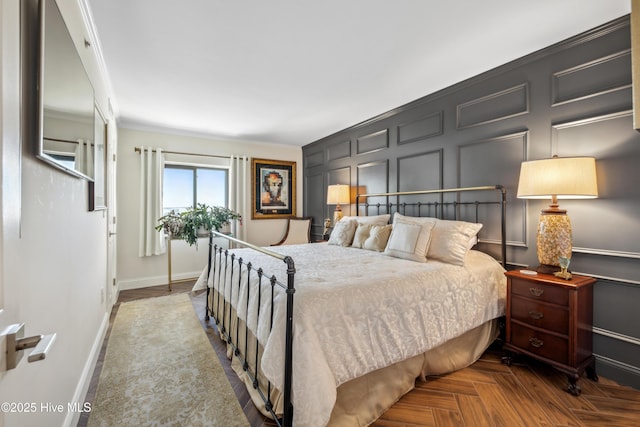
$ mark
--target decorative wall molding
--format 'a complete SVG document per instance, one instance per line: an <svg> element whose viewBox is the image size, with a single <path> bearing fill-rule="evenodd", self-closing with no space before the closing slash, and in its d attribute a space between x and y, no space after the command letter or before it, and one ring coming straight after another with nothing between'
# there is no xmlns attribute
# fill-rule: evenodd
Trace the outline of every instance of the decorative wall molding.
<svg viewBox="0 0 640 427"><path fill-rule="evenodd" d="M587 271L578 271L576 270L571 272L578 275L582 275L589 276L595 278L599 280L617 283L622 284L635 286L636 285L640 285L640 281L633 280L617 277L607 276L591 273Z"/></svg>
<svg viewBox="0 0 640 427"><path fill-rule="evenodd" d="M304 159L305 167L313 167L322 165L324 162L324 156L322 151L317 151L319 152L309 153L303 157L305 158Z"/></svg>
<svg viewBox="0 0 640 427"><path fill-rule="evenodd" d="M438 112L432 113L410 122L399 124L397 127L397 144L400 145L415 142L442 135L444 133L443 112L439 110Z"/></svg>
<svg viewBox="0 0 640 427"><path fill-rule="evenodd" d="M310 169L306 168L304 172L303 188L304 188L303 194L307 195L311 194L315 197L304 197L303 202L303 211L307 217L309 212L320 212L320 218L317 217L312 223L312 241L318 239L322 238L322 233L324 226L323 219L331 217L328 212L329 208L326 203L326 192L327 186L324 178L325 174L321 168Z"/></svg>
<svg viewBox="0 0 640 427"><path fill-rule="evenodd" d="M624 110L616 112L602 115L598 115L586 118L564 122L553 124L552 127L556 134L552 141L556 143L555 151L557 151L557 131L563 130L568 128L582 126L599 122L626 117L632 116L632 110Z"/></svg>
<svg viewBox="0 0 640 427"><path fill-rule="evenodd" d="M358 137L357 142L357 148L356 150L357 154L363 154L370 153L386 149L389 145L389 134L388 129L384 129L362 136Z"/></svg>
<svg viewBox="0 0 640 427"><path fill-rule="evenodd" d="M519 85L506 89L457 105L456 110L456 127L460 129L486 124L528 113L529 111L529 84L526 82Z"/></svg>
<svg viewBox="0 0 640 427"><path fill-rule="evenodd" d="M465 187L490 184L485 181L489 175L496 183L500 183L509 187L507 192L508 202L508 239L514 246L527 247L527 228L528 222L526 204L525 200L517 200L515 191L519 175L521 162L526 160L529 142L529 131L525 130L488 138L459 145L458 150L457 168L458 174L458 187ZM483 235L483 240L488 243L500 243L500 237ZM498 226L490 228L492 233L500 233Z"/></svg>
<svg viewBox="0 0 640 427"><path fill-rule="evenodd" d="M438 149L405 156L397 157L397 181L396 191L404 191L421 190L427 188L432 188L443 189L443 161L444 149ZM410 173L410 178L405 175Z"/></svg>
<svg viewBox="0 0 640 427"><path fill-rule="evenodd" d="M326 149L327 156L326 157L328 161L338 160L344 158L350 157L351 153L351 140L346 140L344 141L340 141L329 145Z"/></svg>
<svg viewBox="0 0 640 427"><path fill-rule="evenodd" d="M573 102L580 101L631 87L632 82L631 71L631 49L628 49L564 70L552 74L552 106L557 106Z"/></svg>
<svg viewBox="0 0 640 427"><path fill-rule="evenodd" d="M593 333L608 337L616 340L623 341L633 344L640 347L640 339L626 335L618 333L612 331L597 327L593 327Z"/></svg>
<svg viewBox="0 0 640 427"><path fill-rule="evenodd" d="M357 165L356 172L356 184L359 194L372 193L384 193L389 191L389 161L385 159ZM385 198L368 198L367 203L386 203ZM387 213L385 210L380 213Z"/></svg>
<svg viewBox="0 0 640 427"><path fill-rule="evenodd" d="M570 214L573 222L581 221L581 216L587 216L590 209L587 204L603 211L612 210L606 221L598 222L599 232L580 236L583 240L578 242L574 236L574 252L611 257L640 259L640 251L637 239L628 239L627 236L640 234L640 224L635 213L640 205L636 197L638 187L626 183L637 181L637 168L628 169L629 161L622 147L629 144L627 133L632 132L632 110L626 110L607 114L594 116L552 125L552 152L561 156L566 154L592 156L596 158L597 171L600 176L599 183L600 199L583 202L584 208L578 211L572 210ZM599 237L604 235L609 236L605 241ZM626 148L627 153L631 148ZM626 132L619 129L627 129Z"/></svg>
<svg viewBox="0 0 640 427"><path fill-rule="evenodd" d="M640 259L640 253L634 252L628 252L612 250L599 249L589 248L573 247L572 251L578 253L582 253L596 255L616 257L625 258L636 259Z"/></svg>

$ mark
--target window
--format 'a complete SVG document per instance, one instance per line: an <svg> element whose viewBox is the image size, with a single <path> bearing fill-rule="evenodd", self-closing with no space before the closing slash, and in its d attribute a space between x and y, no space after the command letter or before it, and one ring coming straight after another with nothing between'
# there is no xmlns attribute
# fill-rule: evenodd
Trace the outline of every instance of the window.
<svg viewBox="0 0 640 427"><path fill-rule="evenodd" d="M167 214L172 210L180 212L192 207L199 203L215 206L227 207L228 199L228 169L177 165L165 165L163 187L163 214Z"/></svg>

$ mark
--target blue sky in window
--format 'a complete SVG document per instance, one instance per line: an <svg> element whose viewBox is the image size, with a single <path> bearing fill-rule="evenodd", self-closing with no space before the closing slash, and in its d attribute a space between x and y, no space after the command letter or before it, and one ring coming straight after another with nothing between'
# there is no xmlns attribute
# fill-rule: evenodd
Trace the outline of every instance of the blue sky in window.
<svg viewBox="0 0 640 427"><path fill-rule="evenodd" d="M197 169L197 202L213 206L219 206L226 207L227 180L226 179L227 171L218 169Z"/></svg>
<svg viewBox="0 0 640 427"><path fill-rule="evenodd" d="M163 196L163 211L165 214L172 210L179 212L188 209L193 205L194 183L197 189L197 203L202 203L214 206L226 206L227 190L227 170L219 169L198 168L195 181L194 178L194 169L190 168L164 168Z"/></svg>

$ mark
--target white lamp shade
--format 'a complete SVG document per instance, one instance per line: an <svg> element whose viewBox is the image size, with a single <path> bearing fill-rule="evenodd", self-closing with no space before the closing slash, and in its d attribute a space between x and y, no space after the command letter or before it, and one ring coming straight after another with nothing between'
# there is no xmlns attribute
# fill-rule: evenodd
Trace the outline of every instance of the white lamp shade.
<svg viewBox="0 0 640 427"><path fill-rule="evenodd" d="M546 199L556 195L558 199L585 199L598 197L595 159L591 157L579 157L563 158L555 157L550 159L538 160L523 162L521 166L517 197L527 199Z"/></svg>
<svg viewBox="0 0 640 427"><path fill-rule="evenodd" d="M558 267L561 258L570 258L572 254L572 226L566 211L558 208L557 199L581 199L594 198L598 197L595 161L593 157L580 157L564 158L555 157L548 159L522 162L517 197L525 199L546 199L551 198L552 202L548 209L542 210L540 215L536 240L538 260L542 266L548 266L538 271L550 272L549 267Z"/></svg>
<svg viewBox="0 0 640 427"><path fill-rule="evenodd" d="M350 202L350 194L349 185L329 185L327 189L327 205L333 205L346 204Z"/></svg>

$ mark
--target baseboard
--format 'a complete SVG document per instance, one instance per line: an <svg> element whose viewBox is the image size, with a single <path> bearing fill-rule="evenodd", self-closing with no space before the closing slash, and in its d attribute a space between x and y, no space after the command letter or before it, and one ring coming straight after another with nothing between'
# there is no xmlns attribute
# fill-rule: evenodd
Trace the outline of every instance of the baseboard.
<svg viewBox="0 0 640 427"><path fill-rule="evenodd" d="M635 337L594 326L593 328L594 348L594 354L596 358L597 372L602 376L615 381L620 384L632 387L636 389L640 389L640 366L633 366L637 364L637 358L632 356L637 353L637 351L640 346L640 339Z"/></svg>
<svg viewBox="0 0 640 427"><path fill-rule="evenodd" d="M95 339L88 358L83 370L71 402L77 404L80 409L84 408L86 394L89 388L96 365L101 351L103 342L109 326L110 311L105 314ZM66 416L62 425L70 427L77 426L81 413L78 411L67 411Z"/></svg>
<svg viewBox="0 0 640 427"><path fill-rule="evenodd" d="M132 279L118 280L118 285L119 291L142 288L161 285L167 285L167 275L159 275L161 276L156 276ZM189 272L172 275L172 281L190 280L191 279L196 280L203 271L195 271L193 272Z"/></svg>
<svg viewBox="0 0 640 427"><path fill-rule="evenodd" d="M614 381L619 384L631 387L640 390L640 370L636 367L601 355L595 354L596 362L596 370L597 374Z"/></svg>

